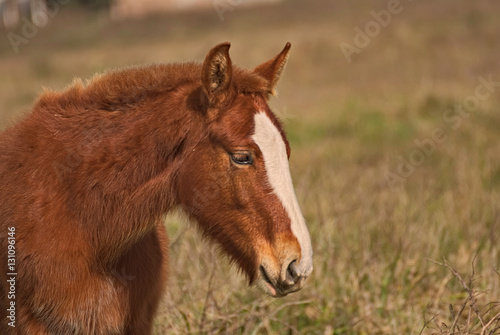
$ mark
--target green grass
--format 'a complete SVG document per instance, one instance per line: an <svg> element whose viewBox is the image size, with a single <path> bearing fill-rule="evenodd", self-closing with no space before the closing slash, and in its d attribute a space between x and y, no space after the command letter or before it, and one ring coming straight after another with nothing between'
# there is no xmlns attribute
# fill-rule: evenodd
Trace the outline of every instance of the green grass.
<svg viewBox="0 0 500 335"><path fill-rule="evenodd" d="M0 130L29 108L43 86L62 89L76 76L87 78L104 69L139 63L202 60L210 47L226 39L232 42L231 55L235 63L250 68L279 52L287 40L292 43L291 59L278 88L280 93L270 104L284 122L292 146L291 167L298 198L309 226L315 254L313 274L303 291L278 300L265 297L256 288L248 288L244 278L179 215L171 215L166 220L171 240L171 270L167 292L155 325L155 334L475 334L500 312L500 113L500 87L455 129L442 115L474 93L480 75L500 82L499 5L496 1L403 2L405 9L348 64L338 46L341 41L352 43L355 25L361 27L372 19L369 11L386 9L387 1L345 2L290 0L279 5L245 10L238 7L220 22L215 12L187 13L114 23L102 15L80 14L70 11L59 14L15 55L6 39L0 40ZM396 173L401 156L406 161L419 149L415 142L430 139L435 128L442 128L447 137L406 177L394 185L387 182L388 172ZM487 334L500 325L498 319L483 332ZM468 294L453 268L473 291Z"/></svg>

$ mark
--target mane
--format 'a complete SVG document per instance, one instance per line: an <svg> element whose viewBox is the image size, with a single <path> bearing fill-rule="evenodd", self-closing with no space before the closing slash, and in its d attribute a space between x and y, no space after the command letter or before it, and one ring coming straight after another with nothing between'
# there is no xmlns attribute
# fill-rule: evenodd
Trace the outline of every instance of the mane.
<svg viewBox="0 0 500 335"><path fill-rule="evenodd" d="M111 111L126 110L147 98L178 89L184 86L191 85L195 87L202 87L201 78L202 64L189 62L191 63L157 64L119 69L95 75L84 83L81 78L76 78L71 85L61 92L45 89L36 102L34 107L38 107L61 110L70 109ZM251 71L234 67L233 72L233 79L232 84L237 92L246 94L259 93L269 95L268 83L264 78Z"/></svg>

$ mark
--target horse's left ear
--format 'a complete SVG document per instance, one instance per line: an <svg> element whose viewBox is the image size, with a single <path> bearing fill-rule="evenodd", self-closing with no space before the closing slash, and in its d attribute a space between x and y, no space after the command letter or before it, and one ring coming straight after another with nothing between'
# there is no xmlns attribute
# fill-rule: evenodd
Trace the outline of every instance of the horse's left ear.
<svg viewBox="0 0 500 335"><path fill-rule="evenodd" d="M204 90L208 98L210 106L213 107L219 103L224 101L227 94L232 77L232 63L229 54L230 43L226 42L218 45L211 49L207 55L203 64L202 71L202 82Z"/></svg>
<svg viewBox="0 0 500 335"><path fill-rule="evenodd" d="M288 41L284 48L278 55L266 62L258 66L253 71L268 81L268 88L270 93L276 95L275 87L286 65L288 58L291 45Z"/></svg>

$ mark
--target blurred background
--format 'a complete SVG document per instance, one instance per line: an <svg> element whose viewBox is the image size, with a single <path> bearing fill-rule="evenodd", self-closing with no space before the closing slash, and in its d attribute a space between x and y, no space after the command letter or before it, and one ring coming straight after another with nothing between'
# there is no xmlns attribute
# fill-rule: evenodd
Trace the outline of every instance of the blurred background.
<svg viewBox="0 0 500 335"><path fill-rule="evenodd" d="M0 131L27 113L44 87L61 91L76 77L91 78L95 73L130 65L183 61L202 61L211 46L230 40L232 63L250 69L277 54L288 40L293 44L289 63L278 87L279 95L269 103L284 123L292 146L291 167L297 193L313 239L315 270L304 290L281 299L266 298L256 288L248 288L244 279L179 215L169 215L166 220L171 239L171 271L167 292L154 327L157 334L500 334L500 87L500 2L492 0L456 1L405 0L343 1L313 0L192 0L188 1L130 0L0 0Z"/></svg>

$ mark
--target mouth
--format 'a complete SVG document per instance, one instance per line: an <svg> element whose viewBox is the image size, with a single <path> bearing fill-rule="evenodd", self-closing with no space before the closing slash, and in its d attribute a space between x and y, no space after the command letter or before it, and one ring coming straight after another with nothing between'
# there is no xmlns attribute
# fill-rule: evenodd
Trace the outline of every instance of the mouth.
<svg viewBox="0 0 500 335"><path fill-rule="evenodd" d="M259 287L262 289L269 295L276 298L286 296L287 294L295 292L301 289L300 285L294 288L290 287L281 287L281 285L273 283L270 277L265 268L262 265L259 267L260 277Z"/></svg>
<svg viewBox="0 0 500 335"><path fill-rule="evenodd" d="M264 285L261 285L264 287L262 287L270 296L275 297L280 297L283 295L278 294L278 290L276 286L273 284L268 275L264 267L261 265L259 268L261 279Z"/></svg>

